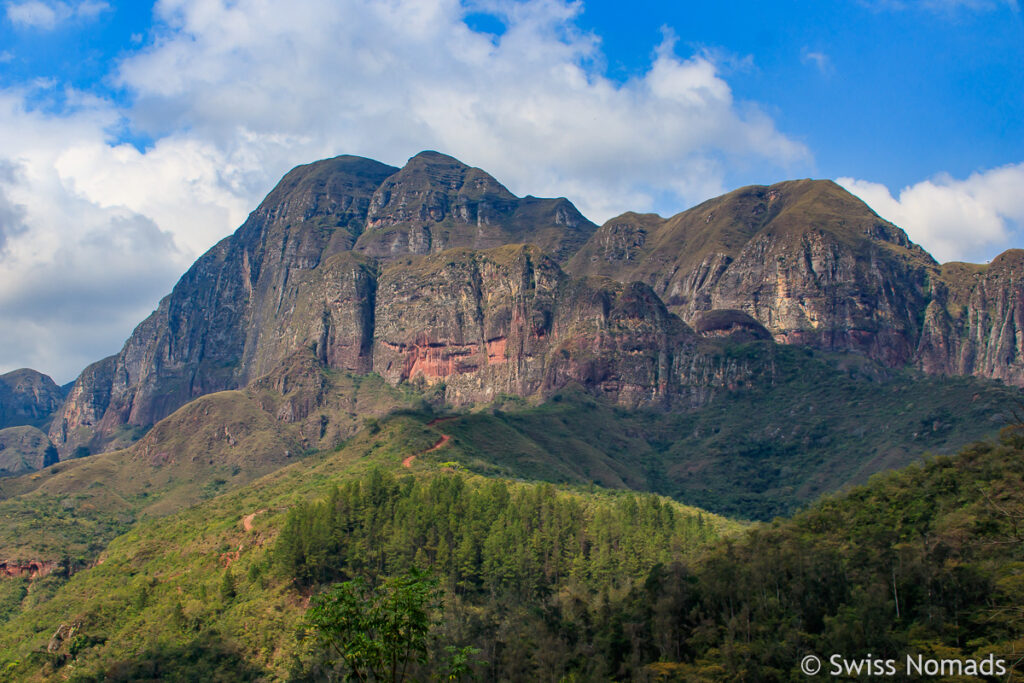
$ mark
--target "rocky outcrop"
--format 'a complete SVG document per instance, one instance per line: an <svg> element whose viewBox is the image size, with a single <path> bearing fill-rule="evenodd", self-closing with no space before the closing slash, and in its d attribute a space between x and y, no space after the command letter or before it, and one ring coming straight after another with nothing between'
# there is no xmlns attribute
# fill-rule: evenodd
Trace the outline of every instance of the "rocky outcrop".
<svg viewBox="0 0 1024 683"><path fill-rule="evenodd" d="M530 243L538 246L559 261L567 260L590 236L596 228L567 199L518 198L483 170L468 166L449 156L433 152L423 152L410 159L405 167L387 179L373 195L365 229L355 246L355 250L377 258L388 259L408 254L429 254L455 248L487 249L507 244Z"/></svg>
<svg viewBox="0 0 1024 683"><path fill-rule="evenodd" d="M0 376L0 429L17 426L30 425L38 427L43 425L60 406L64 398L61 390L50 377L31 369L19 369Z"/></svg>
<svg viewBox="0 0 1024 683"><path fill-rule="evenodd" d="M374 370L391 382L444 383L446 400L458 404L488 401L503 393L527 396L547 393L576 381L616 402L633 406L666 403L679 388L681 378L671 376L676 356L688 352L694 334L675 316L670 314L651 289L639 283L624 285L607 280L579 280L568 277L553 260L535 247L511 246L479 252L457 250L384 268L379 282Z"/></svg>
<svg viewBox="0 0 1024 683"><path fill-rule="evenodd" d="M307 334L282 325L282 320L290 320L301 294L312 288L308 276L323 261L352 247L362 229L374 190L397 169L359 157L339 157L295 169L286 176L234 235L224 239L196 261L151 316L138 326L120 353L87 369L73 387L49 433L63 459L83 450L98 452L116 445L125 424L146 428L191 400L212 392L244 386L252 378L269 372L293 345L307 342ZM345 305L344 282L321 289L323 296L338 295L315 314L322 316ZM358 311L366 307L361 299L352 304Z"/></svg>
<svg viewBox="0 0 1024 683"><path fill-rule="evenodd" d="M0 577L24 577L32 579L42 578L49 575L59 568L59 563L52 561L8 561L0 560Z"/></svg>
<svg viewBox="0 0 1024 683"><path fill-rule="evenodd" d="M0 476L18 475L37 470L56 463L58 459L57 452L45 433L34 427L28 426L19 426L0 430Z"/></svg>
<svg viewBox="0 0 1024 683"><path fill-rule="evenodd" d="M771 335L766 328L749 315L741 311L730 309L715 309L698 314L695 318L694 328L697 333L709 337L724 337L740 342L771 339Z"/></svg>
<svg viewBox="0 0 1024 683"><path fill-rule="evenodd" d="M401 170L367 159L343 156L296 168L286 176L237 231L199 258L149 318L138 326L119 354L89 367L77 381L49 432L62 458L128 445L142 431L194 398L217 391L238 388L274 370L283 359L301 349L312 349L325 366L360 373L371 372L373 363L378 256L385 260L457 246L485 247L516 242L533 242L554 253L567 255L584 242L594 228L568 201L516 197L485 173L438 153L426 152L416 156ZM396 243L388 235L404 236ZM428 236L422 244L415 235Z"/></svg>
<svg viewBox="0 0 1024 683"><path fill-rule="evenodd" d="M622 281L639 280L649 283L672 309L694 325L711 310L727 309L742 311L766 328L777 341L830 350L862 352L893 367L913 361L920 334L920 317L930 294L930 280L938 265L899 229L880 218L863 203L832 182L804 180L743 188L665 220L653 215L625 214L604 224L567 266L571 273L608 275Z"/></svg>
<svg viewBox="0 0 1024 683"><path fill-rule="evenodd" d="M1024 250L1015 249L1003 253L987 265L952 263L943 265L936 281L935 292L925 311L917 362L921 369L932 374L971 375L1000 379L1012 384L1024 385Z"/></svg>

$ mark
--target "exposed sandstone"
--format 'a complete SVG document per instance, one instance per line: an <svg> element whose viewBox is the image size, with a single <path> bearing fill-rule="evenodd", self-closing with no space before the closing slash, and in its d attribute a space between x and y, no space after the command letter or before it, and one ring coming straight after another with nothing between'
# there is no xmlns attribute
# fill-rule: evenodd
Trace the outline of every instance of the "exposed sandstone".
<svg viewBox="0 0 1024 683"><path fill-rule="evenodd" d="M561 261L567 260L590 236L596 228L566 199L518 198L483 170L468 166L449 156L433 152L423 152L410 159L405 167L384 181L374 194L367 217L366 229L355 245L356 250L376 258L389 259L409 254L430 254L454 248L486 249L513 243L532 243Z"/></svg>
<svg viewBox="0 0 1024 683"><path fill-rule="evenodd" d="M899 229L880 218L863 203L832 182L804 180L743 188L665 220L650 214L625 214L604 224L568 265L569 272L603 274L623 281L640 280L649 283L673 310L693 324L710 310L731 309L742 311L764 326L778 342L800 344L828 350L859 351L894 367L912 361L920 332L920 316L929 293L929 277L937 264Z"/></svg>
<svg viewBox="0 0 1024 683"><path fill-rule="evenodd" d="M916 364L927 372L982 375L1024 385L1019 255L1007 254L987 268L950 264L941 268L903 233L832 182L807 180L743 188L665 220L652 214L627 213L596 229L565 199L517 198L487 173L435 152L423 152L399 169L356 157L340 157L293 169L239 229L200 258L116 355L86 368L50 426L50 437L64 458L128 444L147 428L194 398L275 374L284 360L304 352L322 367L356 374L380 373L389 383L443 384L446 399L460 405L490 399L501 393L540 397L570 382L626 405L700 404L719 390L760 377L758 368L738 366L704 344L683 321L705 338L762 339L866 355L893 367ZM304 443L315 443L317 391L310 389L276 407L282 419L303 422Z"/></svg>
<svg viewBox="0 0 1024 683"><path fill-rule="evenodd" d="M374 370L393 383L420 378L427 383L445 382L446 399L457 404L491 400L502 392L524 396L547 393L575 381L620 403L632 405L666 402L679 386L679 379L670 376L675 356L686 351L692 340L692 332L667 310L649 288L641 284L623 285L607 280L579 280L568 277L553 260L535 247L510 246L481 252L454 251L389 266L382 273L378 289L377 324Z"/></svg>

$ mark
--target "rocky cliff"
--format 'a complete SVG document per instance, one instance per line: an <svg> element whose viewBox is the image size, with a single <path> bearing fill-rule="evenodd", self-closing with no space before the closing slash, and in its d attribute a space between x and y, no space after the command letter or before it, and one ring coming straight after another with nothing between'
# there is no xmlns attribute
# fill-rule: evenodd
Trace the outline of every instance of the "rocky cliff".
<svg viewBox="0 0 1024 683"><path fill-rule="evenodd" d="M387 259L406 254L428 254L458 247L485 249L512 243L529 243L537 245L560 261L566 260L589 238L596 228L567 199L518 198L483 170L470 167L449 156L433 152L423 152L409 160L406 166L383 182L372 197L365 230L356 243L355 250L374 257Z"/></svg>
<svg viewBox="0 0 1024 683"><path fill-rule="evenodd" d="M197 396L239 387L274 370L283 359L299 349L311 348L325 366L360 373L373 371L377 279L382 262L457 247L482 248L514 242L534 242L555 254L567 255L584 242L595 227L564 199L517 198L487 174L441 154L424 151L400 170L368 159L345 156L299 167L288 173L235 234L221 241L196 261L154 313L138 326L119 354L89 367L76 383L49 432L63 458L124 445L138 434L128 427L146 428Z"/></svg>
<svg viewBox="0 0 1024 683"><path fill-rule="evenodd" d="M554 260L535 247L513 245L485 251L454 250L426 258L391 264L383 270L378 287L374 370L393 383L420 378L427 383L444 383L446 399L456 404L488 401L503 393L525 396L547 393L570 382L578 382L623 405L665 404L686 380L675 368L676 359L687 355L695 337L690 329L667 310L651 289L639 283L624 285L607 280L569 278Z"/></svg>
<svg viewBox="0 0 1024 683"><path fill-rule="evenodd" d="M1024 386L1024 336L1021 313L1024 252L1012 249L986 265L951 263L940 266L897 227L877 216L867 205L830 181L805 180L742 188L665 220L653 214L626 213L603 224L566 266L574 274L601 274L624 282L639 280L650 284L670 307L703 334L721 334L725 328L760 335L740 314L766 329L777 342L805 345L821 349L862 353L889 366L913 365L931 374L975 375Z"/></svg>
<svg viewBox="0 0 1024 683"><path fill-rule="evenodd" d="M19 369L0 376L0 429L22 425L43 426L52 415L60 406L64 397L61 390L50 377L31 369Z"/></svg>
<svg viewBox="0 0 1024 683"><path fill-rule="evenodd" d="M1024 250L1014 249L1002 254L986 265L951 263L942 265L933 295L924 312L923 327L917 357L919 367L930 374L973 375L1000 379L1012 384L1024 385Z"/></svg>
<svg viewBox="0 0 1024 683"><path fill-rule="evenodd" d="M63 458L128 444L148 427L199 395L242 387L279 369L283 360L305 352L323 367L362 375L376 371L389 382L431 385L454 405L485 401L503 393L538 397L573 381L626 406L700 404L715 392L761 372L719 355L715 338L775 341L866 355L891 367L915 365L931 373L972 374L1024 384L1020 252L1008 253L986 268L953 263L941 267L899 229L832 182L804 180L743 188L665 220L652 214L627 213L595 229L566 199L517 198L487 173L435 152L422 152L400 169L357 157L339 157L296 168L284 178L242 226L201 257L116 355L85 369L52 424L50 436Z"/></svg>
<svg viewBox="0 0 1024 683"><path fill-rule="evenodd" d="M296 341L281 323L296 305L295 295L305 286L308 273L333 254L350 250L362 229L374 190L397 169L371 160L345 156L300 167L287 174L235 234L224 239L197 260L152 315L137 327L119 354L88 368L74 385L49 434L64 459L81 449L97 452L113 446L122 425L144 427L153 424L193 398L216 391L242 387L252 378L270 371ZM353 304L358 310L363 304L361 300Z"/></svg>
<svg viewBox="0 0 1024 683"><path fill-rule="evenodd" d="M920 315L927 303L936 263L898 228L880 218L863 203L832 182L807 180L743 188L669 218L628 213L605 223L567 265L574 274L603 274L623 281L640 280L650 284L672 309L693 324L708 312L721 309L741 310L765 327L778 342L807 345L828 350L857 350L895 367L912 361L920 333Z"/></svg>
<svg viewBox="0 0 1024 683"><path fill-rule="evenodd" d="M45 433L33 426L20 426L0 429L0 476L18 475L52 465L58 461L58 454Z"/></svg>

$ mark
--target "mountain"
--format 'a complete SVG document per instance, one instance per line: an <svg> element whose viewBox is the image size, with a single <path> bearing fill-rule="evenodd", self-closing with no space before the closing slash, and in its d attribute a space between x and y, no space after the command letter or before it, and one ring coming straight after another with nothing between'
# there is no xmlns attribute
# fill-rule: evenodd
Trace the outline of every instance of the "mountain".
<svg viewBox="0 0 1024 683"><path fill-rule="evenodd" d="M136 329L120 353L87 367L68 395L48 433L62 459L124 447L186 402L211 392L243 388L301 350L309 350L327 368L360 374L376 372L393 384L418 381L455 407L488 402L505 393L540 400L572 382L624 406L676 410L704 405L717 387L739 387L747 375L771 378L756 367L720 366L725 344L763 338L833 352L862 354L891 368L916 367L933 374L971 374L1024 384L1020 360L1024 335L1017 335L1020 294L1013 253L987 267L940 266L900 231L833 182L807 180L744 188L667 219L628 213L595 229L564 199L517 198L486 173L437 152L422 152L401 169L346 155L299 167L288 173L241 227L197 260L153 314Z"/></svg>
<svg viewBox="0 0 1024 683"><path fill-rule="evenodd" d="M355 244L354 250L374 257L387 259L407 254L428 254L459 247L482 249L517 243L533 243L562 262L573 254L597 228L566 199L517 198L487 173L477 168L472 168L447 155L427 150L410 159L406 166L385 180L373 195L364 230Z"/></svg>
<svg viewBox="0 0 1024 683"><path fill-rule="evenodd" d="M763 186L745 187L666 219L652 214L627 213L607 221L573 257L565 268L575 275L602 275L626 282L638 280L649 284L673 312L697 327L719 311L738 311L764 327L776 341L834 351L858 351L891 367L912 365L932 374L973 374L1024 386L1024 338L1020 305L1024 292L1020 279L1022 256L1018 249L1004 253L988 266L952 263L941 266L897 227L879 217L867 205L831 181L798 180Z"/></svg>
<svg viewBox="0 0 1024 683"><path fill-rule="evenodd" d="M129 443L118 435L123 426L149 427L189 400L214 391L238 388L274 369L281 359L298 349L313 346L330 367L364 373L373 370L376 289L381 263L362 254L386 258L435 252L447 247L480 247L516 241L534 241L558 254L581 244L593 228L566 200L517 199L485 173L437 153L423 152L401 170L367 159L343 156L299 167L288 173L235 234L221 241L195 263L151 316L137 327L120 353L86 368L49 432L64 460L77 452L99 452Z"/></svg>
<svg viewBox="0 0 1024 683"><path fill-rule="evenodd" d="M15 475L41 469L58 462L57 452L44 432L34 427L27 425L0 429L0 476Z"/></svg>
<svg viewBox="0 0 1024 683"><path fill-rule="evenodd" d="M49 377L32 369L19 369L0 376L0 476L25 473L53 464L57 459L57 453L44 431L53 414L63 403L65 392Z"/></svg>
<svg viewBox="0 0 1024 683"><path fill-rule="evenodd" d="M832 182L798 181L738 190L669 219L630 213L596 228L563 199L517 198L486 173L435 152L423 152L401 169L346 155L291 170L237 231L203 254L117 353L86 368L55 413L51 382L27 370L0 387L17 387L29 423L0 430L0 528L0 678L16 680L322 680L344 674L305 633L321 592L344 579L385 587L412 568L432 568L438 600L429 656L409 671L426 680L456 661L487 680L790 680L807 652L898 653L917 651L958 658L1021 650L1014 605L1020 604L1021 438L1013 407L1019 405L1022 251L1008 252L987 265L937 264L901 232ZM930 457L991 436L1007 423L1000 442L969 445L956 459ZM909 466L903 473L870 479L876 472Z"/></svg>
<svg viewBox="0 0 1024 683"><path fill-rule="evenodd" d="M61 404L64 398L64 393L49 376L30 369L20 369L0 375L0 429L11 427L27 425L43 427L54 412Z"/></svg>
<svg viewBox="0 0 1024 683"><path fill-rule="evenodd" d="M988 264L979 265L955 262L942 265L932 300L924 311L922 333L917 354L917 364L928 373L959 375L969 374L1000 379L1010 384L1021 385L1024 381L1024 260L1024 250L1012 249L998 256Z"/></svg>

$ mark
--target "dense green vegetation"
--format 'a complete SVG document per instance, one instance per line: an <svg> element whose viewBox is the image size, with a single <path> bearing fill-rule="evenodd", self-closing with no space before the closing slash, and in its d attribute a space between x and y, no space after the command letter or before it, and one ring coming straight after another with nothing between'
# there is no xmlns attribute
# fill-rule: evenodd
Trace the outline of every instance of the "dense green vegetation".
<svg viewBox="0 0 1024 683"><path fill-rule="evenodd" d="M426 653L409 670L447 672L446 646L480 650L461 664L485 680L802 680L798 662L806 654L896 658L917 652L929 657L1018 660L1024 642L1024 431L1008 427L1000 441L973 444L954 457L937 457L815 504L802 513L739 533L722 519L649 494L568 488L467 475L422 455L412 470L400 467L403 453L426 451L437 433L409 416L383 421L334 455L298 464L163 520L145 523L111 543L101 564L70 577L7 583L1 596L0 665L9 679L128 680L159 677L163 680L320 680L338 655L309 633L308 604L322 605L343 580L368 592L416 569L427 569L440 583L439 605L424 612L433 626Z"/></svg>
<svg viewBox="0 0 1024 683"><path fill-rule="evenodd" d="M99 564L65 579L56 575L34 583L43 594L3 596L7 620L0 630L0 667L10 679L130 680L143 675L168 680L245 680L265 676L316 680L325 655L298 635L307 601L339 579L361 578L373 585L412 566L429 566L437 575L445 595L432 661L445 662L445 645L491 645L478 656L496 671L532 670L529 631L536 631L544 602L570 595L623 591L657 562L681 561L737 525L651 494L564 489L545 484L491 480L424 462L409 470L400 465L407 453L422 453L435 441L437 432L411 417L398 416L374 425L339 452L299 462L244 487L163 519L142 522L107 546ZM485 537L493 526L505 529L497 540L521 543L508 549L466 546ZM605 558L591 569L565 560L579 555L580 538L587 553ZM306 533L322 541L334 535L341 544L303 549ZM554 536L566 547L560 556L544 545ZM510 557L517 546L533 549L521 558ZM494 563L516 561L503 569ZM416 543L423 552L408 551Z"/></svg>
<svg viewBox="0 0 1024 683"><path fill-rule="evenodd" d="M719 544L699 557L635 566L619 565L610 574L583 573L565 590L536 590L536 585L461 582L459 563L437 563L464 604L483 605L472 620L454 618L448 632L482 648L490 663L483 668L488 678L530 680L572 672L588 680L665 677L683 680L801 680L799 661L807 653L842 654L846 659L893 658L901 671L907 654L966 661L992 656L1012 666L1024 645L1024 432L1010 427L999 443L977 443L953 458L940 457L895 474L884 475L844 496L829 498L790 520L780 520ZM540 576L513 559L529 553L528 545L509 554L507 562L517 577ZM506 627L497 638L492 615L501 614ZM651 532L632 528L626 537L646 538ZM309 518L323 519L331 503ZM517 614L508 604L531 605ZM333 503L339 511L348 506L337 496ZM541 547L560 547L553 537ZM498 595L497 603L481 598ZM618 523L633 517L619 514Z"/></svg>
<svg viewBox="0 0 1024 683"><path fill-rule="evenodd" d="M798 662L806 653L898 659L913 653L952 659L998 657L1019 668L1024 640L1024 434L1012 428L1000 442L974 444L953 458L942 457L875 480L842 496L829 498L791 519L755 528L739 539L725 541L692 565L679 564L651 571L643 587L622 599L614 613L632 635L623 663L662 662L654 668L688 680L800 680Z"/></svg>

